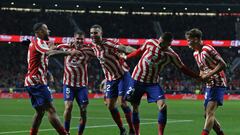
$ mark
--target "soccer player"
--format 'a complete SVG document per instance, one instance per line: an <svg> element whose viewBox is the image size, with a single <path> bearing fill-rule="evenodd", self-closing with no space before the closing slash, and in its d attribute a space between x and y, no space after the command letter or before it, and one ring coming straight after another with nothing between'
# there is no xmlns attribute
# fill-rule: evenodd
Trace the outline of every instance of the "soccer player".
<svg viewBox="0 0 240 135"><path fill-rule="evenodd" d="M88 46L84 44L85 35L83 31L78 31L74 33L74 41L68 44L62 44L57 47L59 49L63 49L61 50L68 51L77 50L85 53L81 53L81 55L77 56L65 56L64 61L64 72L63 83L64 87L63 90L65 105L64 117L65 123L64 121L64 126L66 130L70 135L70 130L71 114L73 106L73 100L76 99L78 105L80 110L80 115L81 117L78 130L78 135L82 135L86 124L87 118L88 95L88 90L86 86L88 85L87 63L90 59L91 57L95 56L91 48Z"/></svg>
<svg viewBox="0 0 240 135"><path fill-rule="evenodd" d="M53 127L56 129L59 134L60 135L67 135L67 133L64 128L61 124L58 115L57 115L55 107L53 106L51 94L47 86L47 75L48 57L54 55L58 54L71 55L77 55L78 53L77 51L67 52L56 50L49 49L49 46L53 46L53 44L49 43L48 42L49 38L48 37L50 32L46 24L42 23L36 23L33 27L33 28L35 35L34 39L31 42L29 46L28 53L27 62L28 60L28 73L26 74L25 81L25 85L31 99L32 106L33 106L36 111L33 120L32 126L30 131L30 135L37 135L38 131L40 125L45 112L49 113L48 114L48 118Z"/></svg>
<svg viewBox="0 0 240 135"><path fill-rule="evenodd" d="M224 135L224 134L219 123L215 117L215 113L218 107L218 106L222 106L223 104L224 93L226 89L226 79L225 74L223 70L227 67L225 62L217 51L210 45L204 44L202 40L202 32L198 29L194 28L186 32L185 35L188 42L190 48L194 50L193 54L199 68L201 77L206 82L205 91L205 100L204 104L205 110L205 122L204 127L202 133L202 135L208 135L211 129L213 129L217 134L218 135Z"/></svg>
<svg viewBox="0 0 240 135"><path fill-rule="evenodd" d="M144 93L148 94L147 95L147 99L149 103L155 102L158 107L158 135L163 135L165 126L167 121L167 106L165 100L164 92L159 84L159 76L162 71L166 65L171 63L173 64L184 73L190 76L195 78L199 78L199 76L187 68L182 62L177 54L172 50L170 46L173 39L172 33L166 32L161 36L159 40L155 39L151 39L146 41L139 49L129 54L124 56L122 55L123 58L126 59L140 55L142 55L137 65L136 65L132 74L133 82L133 87L128 90L126 94L126 100L130 101L133 107L133 112L132 117L136 135L140 135L140 128L139 107L141 99Z"/></svg>
<svg viewBox="0 0 240 135"><path fill-rule="evenodd" d="M117 54L121 52L122 51L126 53L128 53L135 50L135 49L129 46L119 45L119 43L118 42L105 39L102 38L102 32L103 34L102 27L99 25L93 25L90 29L90 35L92 39L92 43L91 45L94 52L96 56L99 60L106 78L106 91L105 93L107 106L111 114L113 119L118 126L120 130L120 135L126 135L126 131L123 125L122 120L120 116L120 114L116 106L117 99L119 98L120 104L122 109L125 114L126 119L129 126L129 133L130 135L134 135L134 129L131 120L131 115L132 113L130 108L125 100L123 100L123 96L125 93L128 88L129 90L131 77L129 72L129 68L126 62L124 60L121 64L119 56Z"/></svg>

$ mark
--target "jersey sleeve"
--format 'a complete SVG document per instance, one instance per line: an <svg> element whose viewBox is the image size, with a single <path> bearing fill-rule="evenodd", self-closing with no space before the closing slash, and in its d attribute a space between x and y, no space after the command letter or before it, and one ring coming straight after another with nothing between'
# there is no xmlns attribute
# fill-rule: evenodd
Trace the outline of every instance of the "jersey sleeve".
<svg viewBox="0 0 240 135"><path fill-rule="evenodd" d="M213 48L215 47L213 47L209 45L210 46L206 46L204 49L210 57L217 61L221 61L222 59L222 58L218 52ZM206 49L205 50L205 48L206 48Z"/></svg>
<svg viewBox="0 0 240 135"><path fill-rule="evenodd" d="M145 42L140 48L140 51L142 51L146 50L147 46L148 45L150 41L148 40L146 41Z"/></svg>
<svg viewBox="0 0 240 135"><path fill-rule="evenodd" d="M69 45L67 44L61 44L57 46L57 49L61 50L66 51L69 49Z"/></svg>
<svg viewBox="0 0 240 135"><path fill-rule="evenodd" d="M49 47L47 43L44 41L40 39L37 39L35 45L35 47L38 52L42 53L42 54L47 52L48 50L49 52Z"/></svg>
<svg viewBox="0 0 240 135"><path fill-rule="evenodd" d="M120 45L118 41L112 40L106 40L105 43L107 46L113 48L118 49Z"/></svg>

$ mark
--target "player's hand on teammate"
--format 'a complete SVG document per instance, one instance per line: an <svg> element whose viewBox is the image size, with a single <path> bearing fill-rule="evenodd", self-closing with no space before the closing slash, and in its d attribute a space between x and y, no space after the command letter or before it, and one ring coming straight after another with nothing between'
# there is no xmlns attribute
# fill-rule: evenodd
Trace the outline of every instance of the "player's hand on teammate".
<svg viewBox="0 0 240 135"><path fill-rule="evenodd" d="M81 55L81 52L77 50L72 50L74 51L70 51L70 55L73 55L71 56L76 55Z"/></svg>
<svg viewBox="0 0 240 135"><path fill-rule="evenodd" d="M78 45L80 43L76 40L72 39L70 42L70 46L72 47Z"/></svg>
<svg viewBox="0 0 240 135"><path fill-rule="evenodd" d="M124 64L124 62L127 58L126 54L124 53L117 53L117 56L118 54L120 64Z"/></svg>
<svg viewBox="0 0 240 135"><path fill-rule="evenodd" d="M211 76L210 77L209 73L202 73L200 76L203 81L208 81L209 80Z"/></svg>
<svg viewBox="0 0 240 135"><path fill-rule="evenodd" d="M54 43L55 42L49 41L48 44L50 50L54 50L58 48L57 47Z"/></svg>
<svg viewBox="0 0 240 135"><path fill-rule="evenodd" d="M124 53L118 53L117 56L118 54L119 58L126 60L127 59L127 55Z"/></svg>

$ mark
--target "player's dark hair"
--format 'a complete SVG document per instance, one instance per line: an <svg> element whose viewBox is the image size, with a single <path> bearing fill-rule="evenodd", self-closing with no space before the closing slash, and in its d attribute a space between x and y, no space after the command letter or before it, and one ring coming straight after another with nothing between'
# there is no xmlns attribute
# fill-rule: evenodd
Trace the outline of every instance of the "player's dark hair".
<svg viewBox="0 0 240 135"><path fill-rule="evenodd" d="M195 38L202 39L202 31L197 28L194 28L190 30L185 33L185 37Z"/></svg>
<svg viewBox="0 0 240 135"><path fill-rule="evenodd" d="M101 30L102 32L102 27L100 25L96 24L90 27L93 28L97 28Z"/></svg>
<svg viewBox="0 0 240 135"><path fill-rule="evenodd" d="M41 22L38 23L34 24L33 29L33 31L36 33L39 29L40 31L41 27L45 24Z"/></svg>
<svg viewBox="0 0 240 135"><path fill-rule="evenodd" d="M84 37L85 34L86 33L80 30L79 30L74 32L74 36L77 35L81 35L79 36L83 35Z"/></svg>
<svg viewBox="0 0 240 135"><path fill-rule="evenodd" d="M173 39L173 34L170 32L164 32L161 37L164 41L171 42Z"/></svg>

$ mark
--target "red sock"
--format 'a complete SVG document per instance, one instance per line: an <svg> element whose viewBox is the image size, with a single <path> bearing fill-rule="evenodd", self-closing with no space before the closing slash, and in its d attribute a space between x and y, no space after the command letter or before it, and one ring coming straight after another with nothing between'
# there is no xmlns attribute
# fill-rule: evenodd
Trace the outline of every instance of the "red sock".
<svg viewBox="0 0 240 135"><path fill-rule="evenodd" d="M164 130L166 125L164 124L158 124L158 135L163 135L164 134Z"/></svg>
<svg viewBox="0 0 240 135"><path fill-rule="evenodd" d="M140 128L139 123L134 123L136 124L133 124L135 130L135 134L138 135L140 134Z"/></svg>
<svg viewBox="0 0 240 135"><path fill-rule="evenodd" d="M35 128L31 128L30 131L30 135L37 135L38 131L39 130Z"/></svg>
<svg viewBox="0 0 240 135"><path fill-rule="evenodd" d="M113 119L118 126L120 130L121 129L123 128L123 125L120 114L117 108L116 108L112 110L110 110L110 111Z"/></svg>
<svg viewBox="0 0 240 135"><path fill-rule="evenodd" d="M67 135L68 134L66 130L65 130L63 126L59 127L58 129L56 129L59 134L60 135Z"/></svg>
<svg viewBox="0 0 240 135"><path fill-rule="evenodd" d="M205 130L203 130L201 135L209 135L209 131Z"/></svg>

